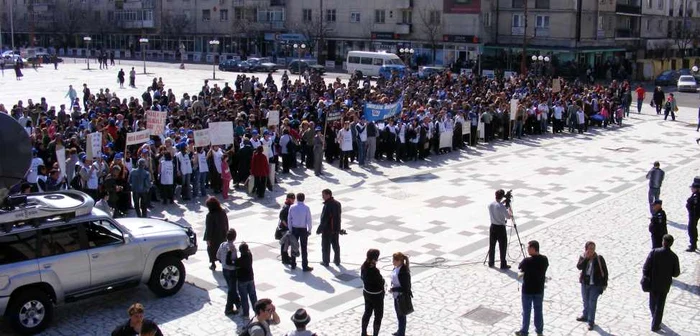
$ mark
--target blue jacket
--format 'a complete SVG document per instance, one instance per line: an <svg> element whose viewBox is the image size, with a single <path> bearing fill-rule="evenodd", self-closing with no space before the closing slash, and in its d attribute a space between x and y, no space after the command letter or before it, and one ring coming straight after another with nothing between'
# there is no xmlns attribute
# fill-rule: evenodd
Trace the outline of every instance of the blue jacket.
<svg viewBox="0 0 700 336"><path fill-rule="evenodd" d="M137 193L145 193L150 191L151 185L150 173L146 170L142 168L136 168L131 171L129 178L129 182L132 188L132 192Z"/></svg>

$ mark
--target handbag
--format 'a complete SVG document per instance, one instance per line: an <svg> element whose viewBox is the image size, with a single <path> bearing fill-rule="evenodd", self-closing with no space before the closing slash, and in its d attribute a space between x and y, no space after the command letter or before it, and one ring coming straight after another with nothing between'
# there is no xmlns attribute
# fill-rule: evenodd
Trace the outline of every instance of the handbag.
<svg viewBox="0 0 700 336"><path fill-rule="evenodd" d="M405 293L400 293L397 298L397 302L398 310L402 315L408 315L414 312L414 308L412 304L411 294Z"/></svg>
<svg viewBox="0 0 700 336"><path fill-rule="evenodd" d="M275 240L280 240L283 236L287 230L280 225L279 224L276 228L274 235Z"/></svg>

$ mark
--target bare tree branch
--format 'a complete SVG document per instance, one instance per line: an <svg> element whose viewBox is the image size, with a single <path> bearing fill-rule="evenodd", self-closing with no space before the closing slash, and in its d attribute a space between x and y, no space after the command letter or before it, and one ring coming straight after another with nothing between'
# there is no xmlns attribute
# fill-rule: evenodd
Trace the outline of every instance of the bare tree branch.
<svg viewBox="0 0 700 336"><path fill-rule="evenodd" d="M677 25L673 31L674 35L674 40L679 52L682 58L686 56L686 51L692 47L694 42L698 37L698 32L690 26L690 21L684 21L681 25Z"/></svg>
<svg viewBox="0 0 700 336"><path fill-rule="evenodd" d="M441 15L441 11L437 10L434 5L431 5L423 8L418 12L422 30L422 37L430 44L432 53L432 62L435 62L437 48L442 39L443 30L444 24Z"/></svg>

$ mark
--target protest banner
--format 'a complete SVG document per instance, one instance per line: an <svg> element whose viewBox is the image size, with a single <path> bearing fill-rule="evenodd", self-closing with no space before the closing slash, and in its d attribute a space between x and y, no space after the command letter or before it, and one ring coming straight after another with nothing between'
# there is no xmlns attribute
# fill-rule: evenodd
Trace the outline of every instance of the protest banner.
<svg viewBox="0 0 700 336"><path fill-rule="evenodd" d="M66 176L65 174L66 170L66 150L65 148L61 148L56 150L56 156L60 171L59 180Z"/></svg>
<svg viewBox="0 0 700 336"><path fill-rule="evenodd" d="M510 102L510 120L516 120L517 108L518 108L519 100L517 99L511 99Z"/></svg>
<svg viewBox="0 0 700 336"><path fill-rule="evenodd" d="M211 143L210 138L210 130L208 129L204 129L202 130L196 130L194 131L194 135L195 147L202 147L207 146Z"/></svg>
<svg viewBox="0 0 700 336"><path fill-rule="evenodd" d="M126 143L126 147L127 146L144 143L149 141L150 140L151 130L146 129L146 130L139 131L130 133L127 133Z"/></svg>
<svg viewBox="0 0 700 336"><path fill-rule="evenodd" d="M268 113L268 127L271 126L278 126L280 121L280 111L278 110L270 110Z"/></svg>
<svg viewBox="0 0 700 336"><path fill-rule="evenodd" d="M89 133L87 136L86 147L86 157L89 159L93 159L99 157L101 157L102 153L102 134L98 132L93 133Z"/></svg>
<svg viewBox="0 0 700 336"><path fill-rule="evenodd" d="M495 77L495 71L493 70L482 70L482 77L484 77L488 79L494 79Z"/></svg>
<svg viewBox="0 0 700 336"><path fill-rule="evenodd" d="M447 129L439 134L439 147L440 149L447 148L452 148L453 136L453 130L449 130Z"/></svg>
<svg viewBox="0 0 700 336"><path fill-rule="evenodd" d="M231 121L227 121L223 122L215 122L209 123L209 137L211 145L222 145L233 144L234 141L233 124Z"/></svg>
<svg viewBox="0 0 700 336"><path fill-rule="evenodd" d="M367 121L375 121L384 120L395 116L401 113L403 106L403 95L401 95L396 102L387 104L380 104L366 103L363 110L363 113Z"/></svg>
<svg viewBox="0 0 700 336"><path fill-rule="evenodd" d="M552 80L552 91L553 93L557 93L561 91L561 82L559 78L556 78Z"/></svg>
<svg viewBox="0 0 700 336"><path fill-rule="evenodd" d="M167 117L167 112L164 112L152 110L148 110L146 113L147 125L147 129L151 131L150 135L161 135L164 131L165 124Z"/></svg>

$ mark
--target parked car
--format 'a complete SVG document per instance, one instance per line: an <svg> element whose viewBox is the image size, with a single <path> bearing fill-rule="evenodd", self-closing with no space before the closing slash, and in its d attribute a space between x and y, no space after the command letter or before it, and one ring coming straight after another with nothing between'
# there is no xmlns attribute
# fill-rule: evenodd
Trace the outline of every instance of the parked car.
<svg viewBox="0 0 700 336"><path fill-rule="evenodd" d="M424 66L419 68L418 75L419 78L429 78L443 73L447 70L445 67L439 66Z"/></svg>
<svg viewBox="0 0 700 336"><path fill-rule="evenodd" d="M689 75L694 77L696 82L700 82L700 71L694 73L691 69L685 68L678 70L680 76L685 75Z"/></svg>
<svg viewBox="0 0 700 336"><path fill-rule="evenodd" d="M22 334L35 334L48 327L53 316L54 306L84 298L146 283L155 294L162 297L176 294L184 284L186 272L182 261L197 252L197 236L191 228L162 220L147 218L128 218L112 219L109 215L94 207L94 200L86 194L75 190L40 193L12 197L6 203L9 207L0 212L0 312L16 331Z"/></svg>
<svg viewBox="0 0 700 336"><path fill-rule="evenodd" d="M680 92L686 91L691 92L697 92L697 83L695 79L692 75L681 75L678 80L677 83L677 90Z"/></svg>
<svg viewBox="0 0 700 336"><path fill-rule="evenodd" d="M324 66L316 64L315 60L306 60L302 59L302 60L296 59L298 60L293 60L288 64L288 68L291 74L297 74L302 73L305 71L309 70L310 73L314 73L324 75L326 70Z"/></svg>
<svg viewBox="0 0 700 336"><path fill-rule="evenodd" d="M409 74L410 70L406 66L402 65L383 65L379 70L379 75L387 79L391 79L393 75L394 76L398 76L399 78L403 78Z"/></svg>
<svg viewBox="0 0 700 336"><path fill-rule="evenodd" d="M270 60L266 58L250 58L246 60L250 65L251 71L268 72L273 72L278 69L278 65L274 63Z"/></svg>
<svg viewBox="0 0 700 336"><path fill-rule="evenodd" d="M50 64L54 62L53 57L55 56L47 53L37 53L35 57L30 57L26 60L31 63L38 59L39 59L42 64ZM56 56L57 62L59 63L64 62L62 58Z"/></svg>
<svg viewBox="0 0 700 336"><path fill-rule="evenodd" d="M248 62L244 61L240 61L233 59L230 60L226 60L220 63L218 68L222 71L244 72L248 72L252 70Z"/></svg>
<svg viewBox="0 0 700 336"><path fill-rule="evenodd" d="M668 86L676 84L680 75L679 74L679 73L673 70L667 70L663 72L655 79L654 84L656 86Z"/></svg>
<svg viewBox="0 0 700 336"><path fill-rule="evenodd" d="M28 63L27 59L22 58L19 54L9 53L3 55L3 58L5 62L5 66L6 68L14 66L15 63L20 63L21 67L23 67Z"/></svg>

